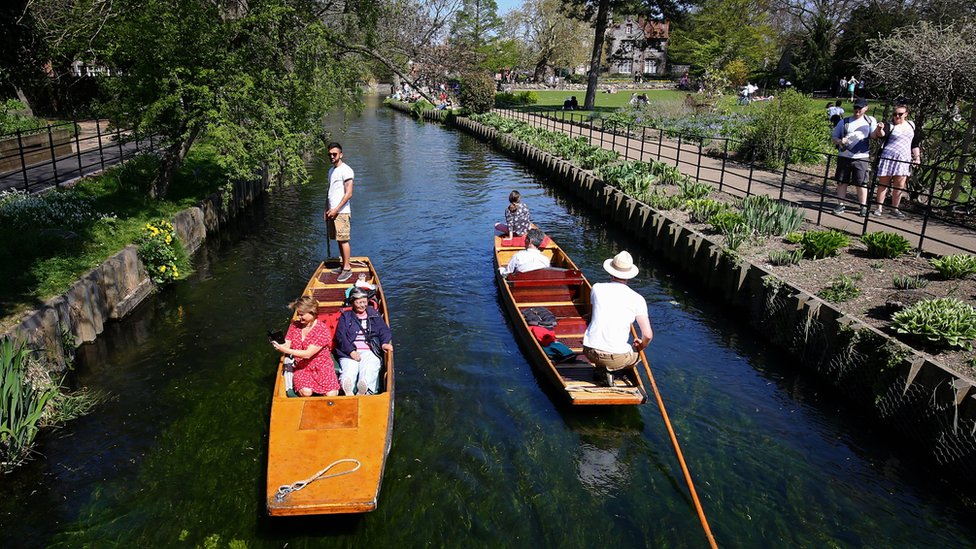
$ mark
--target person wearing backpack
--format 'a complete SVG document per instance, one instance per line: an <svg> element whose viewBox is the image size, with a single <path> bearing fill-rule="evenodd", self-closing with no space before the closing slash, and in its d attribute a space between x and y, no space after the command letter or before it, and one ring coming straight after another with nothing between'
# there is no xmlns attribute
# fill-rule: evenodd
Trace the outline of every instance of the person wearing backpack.
<svg viewBox="0 0 976 549"><path fill-rule="evenodd" d="M868 195L868 185L870 178L869 149L869 139L876 129L877 123L874 118L866 115L868 104L866 99L860 98L854 103L853 115L840 121L832 132L832 142L838 147L837 163L835 177L837 184L837 196L840 202L832 212L839 215L845 212L848 184L852 183L856 186L860 216L868 215L867 203Z"/></svg>
<svg viewBox="0 0 976 549"><path fill-rule="evenodd" d="M917 130L914 122L908 120L909 108L904 103L895 106L893 119L888 123L879 123L873 134L875 138L884 139L877 169L879 184L876 195L876 208L870 214L880 217L883 212L883 205L889 188L891 188L891 215L902 220L905 216L899 207L911 170L919 164L921 131Z"/></svg>

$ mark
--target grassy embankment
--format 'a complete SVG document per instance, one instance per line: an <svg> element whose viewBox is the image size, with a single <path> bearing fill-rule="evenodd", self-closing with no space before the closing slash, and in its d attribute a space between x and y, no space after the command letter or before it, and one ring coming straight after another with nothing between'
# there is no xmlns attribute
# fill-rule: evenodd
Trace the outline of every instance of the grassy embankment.
<svg viewBox="0 0 976 549"><path fill-rule="evenodd" d="M214 152L207 144L194 147L173 183L165 200L152 200L147 195L148 182L157 162L156 157L142 156L110 169L98 176L84 179L69 189L47 193L41 197L13 197L9 195L0 198L0 239L3 259L0 263L0 315L4 327L9 326L15 318L26 311L39 306L48 299L65 291L81 276L138 238L147 222L162 218L167 219L179 211L195 204L227 182L227 176L214 161Z"/></svg>

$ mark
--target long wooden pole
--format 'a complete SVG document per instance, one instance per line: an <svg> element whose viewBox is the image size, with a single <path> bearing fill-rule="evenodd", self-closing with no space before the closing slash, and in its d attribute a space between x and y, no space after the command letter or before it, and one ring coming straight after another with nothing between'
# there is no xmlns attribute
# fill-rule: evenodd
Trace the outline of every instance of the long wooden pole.
<svg viewBox="0 0 976 549"><path fill-rule="evenodd" d="M654 393L664 422L667 429L691 495L700 520L710 545L713 549L717 549L717 545L711 530L699 499L688 468L685 461L662 398L658 389L650 368L649 363L643 350L640 350L640 357Z"/></svg>

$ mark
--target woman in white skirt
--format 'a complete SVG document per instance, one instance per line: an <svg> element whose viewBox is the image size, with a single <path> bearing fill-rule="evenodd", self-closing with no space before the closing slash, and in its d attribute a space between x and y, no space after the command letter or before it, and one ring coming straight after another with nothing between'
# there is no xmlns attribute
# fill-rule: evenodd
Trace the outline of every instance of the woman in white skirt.
<svg viewBox="0 0 976 549"><path fill-rule="evenodd" d="M920 163L920 151L919 146L921 134L913 122L907 119L909 110L906 105L897 105L894 111L894 118L888 123L879 123L873 136L883 140L882 149L877 170L879 181L876 199L877 206L872 215L881 216L884 202L889 188L892 188L891 204L893 217L905 218L899 207L911 170Z"/></svg>

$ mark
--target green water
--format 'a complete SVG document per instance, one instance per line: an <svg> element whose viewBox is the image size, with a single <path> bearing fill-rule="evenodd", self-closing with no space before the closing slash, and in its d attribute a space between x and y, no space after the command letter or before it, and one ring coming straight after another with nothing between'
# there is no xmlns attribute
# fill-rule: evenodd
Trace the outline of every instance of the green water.
<svg viewBox="0 0 976 549"><path fill-rule="evenodd" d="M655 373L717 541L724 547L972 547L971 509L861 417L862 412L834 399L812 377L792 370L790 358L771 352L736 312L721 308L596 215L475 140L435 125L423 125L374 105L338 137L357 176L353 207L353 253L372 257L388 293L397 352L396 430L377 511L363 516L269 519L263 511L268 416L276 355L262 334L287 323L286 303L300 293L318 260L327 255L322 213L325 190L321 165L317 184L276 192L244 219L210 242L196 259L197 273L157 296L82 352L76 381L112 395L112 400L94 413L42 438L41 458L3 479L0 485L0 544L4 547L321 547L539 547L703 547L705 540L656 406L602 410L569 410L550 396L515 344L492 279L490 228L500 218L510 189L519 188L537 221L568 251L592 281L603 280L601 262L623 247L633 252L642 271L632 285L647 298L656 336L649 350Z"/></svg>

